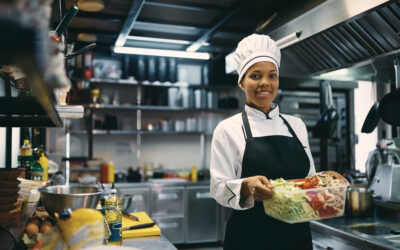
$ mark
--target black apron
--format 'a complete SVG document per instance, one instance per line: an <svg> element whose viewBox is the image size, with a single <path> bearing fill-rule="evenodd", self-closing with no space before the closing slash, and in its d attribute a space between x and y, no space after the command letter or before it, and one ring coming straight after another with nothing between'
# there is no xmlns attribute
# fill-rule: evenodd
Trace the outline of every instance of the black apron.
<svg viewBox="0 0 400 250"><path fill-rule="evenodd" d="M246 210L235 210L233 211L227 224L224 245L224 249L229 250L260 250L258 249L285 250L312 249L312 243L309 223L303 223L289 224L275 219L265 214L262 201L255 201L254 207ZM270 179L282 178L287 179L293 179L304 178L308 174L310 167L309 159L304 148L293 130L287 121L280 115L293 137L283 136L278 135L259 137L253 137L250 128L247 116L244 110L242 116L244 126L247 137L246 142L242 165L242 171L241 178L262 175Z"/></svg>

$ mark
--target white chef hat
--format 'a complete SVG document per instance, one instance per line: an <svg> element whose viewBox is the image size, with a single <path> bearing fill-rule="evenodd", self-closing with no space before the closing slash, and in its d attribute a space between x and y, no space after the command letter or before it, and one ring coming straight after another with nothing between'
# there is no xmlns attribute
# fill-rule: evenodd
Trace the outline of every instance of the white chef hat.
<svg viewBox="0 0 400 250"><path fill-rule="evenodd" d="M267 35L252 34L252 35L246 37L240 41L235 52L235 56L236 68L239 75L238 82L239 83L246 72L251 66L259 62L270 62L274 63L278 71L279 71L280 62L281 56L280 50L277 46L274 40L273 40Z"/></svg>

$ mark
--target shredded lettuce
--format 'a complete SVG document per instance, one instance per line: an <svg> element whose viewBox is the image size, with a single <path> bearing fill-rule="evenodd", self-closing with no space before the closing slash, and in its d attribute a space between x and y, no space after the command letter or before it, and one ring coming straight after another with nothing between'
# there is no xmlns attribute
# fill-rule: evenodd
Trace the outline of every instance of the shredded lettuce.
<svg viewBox="0 0 400 250"><path fill-rule="evenodd" d="M306 192L300 188L296 187L294 183L285 181L285 180L281 178L274 180L270 181L274 186L274 193L272 198L263 201L266 214L277 219L290 223L301 222L319 218L318 213L314 211L310 205L305 200L310 198L306 196Z"/></svg>

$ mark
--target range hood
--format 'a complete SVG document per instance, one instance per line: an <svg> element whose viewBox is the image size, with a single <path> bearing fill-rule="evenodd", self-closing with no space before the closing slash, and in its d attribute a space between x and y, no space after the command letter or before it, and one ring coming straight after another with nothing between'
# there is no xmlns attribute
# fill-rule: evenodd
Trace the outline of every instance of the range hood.
<svg viewBox="0 0 400 250"><path fill-rule="evenodd" d="M370 80L372 75L375 75L375 79L381 82L394 81L393 60L400 51L400 0L393 1L383 0L328 0L323 3L274 30L267 32L270 37L277 41L287 41L279 44L282 52L280 75L287 77L306 78L322 76L326 73L339 70L339 74L349 76L341 80Z"/></svg>
<svg viewBox="0 0 400 250"><path fill-rule="evenodd" d="M280 71L282 76L297 77L311 77L340 69L345 69L348 75L358 79L370 80L370 76L381 72L380 81L392 80L388 75L393 75L393 59L400 50L400 1L368 0L328 0L315 8L275 30L268 33L274 40L279 40L294 33L301 33L296 42L282 49L282 62Z"/></svg>

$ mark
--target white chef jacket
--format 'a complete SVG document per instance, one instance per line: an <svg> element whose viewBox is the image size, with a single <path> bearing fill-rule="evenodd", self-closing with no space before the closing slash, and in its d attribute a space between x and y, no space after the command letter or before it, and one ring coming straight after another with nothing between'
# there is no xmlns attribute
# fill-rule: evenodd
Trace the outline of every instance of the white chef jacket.
<svg viewBox="0 0 400 250"><path fill-rule="evenodd" d="M254 205L254 200L252 196L243 201L239 205L240 197L240 192L243 178L241 178L242 168L242 161L246 144L244 127L241 112L220 122L214 131L211 146L210 172L211 178L210 188L211 194L217 202L224 206L239 210L251 209ZM264 112L246 105L245 110L247 114L251 131L253 137L259 137L277 135L292 137L287 126L279 116L279 109L278 105L274 104L272 109L267 116ZM309 146L307 130L305 125L300 118L288 115L280 114L286 119L301 142L310 161L310 167L308 175L315 174L315 167Z"/></svg>

